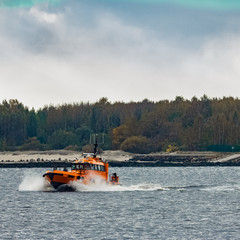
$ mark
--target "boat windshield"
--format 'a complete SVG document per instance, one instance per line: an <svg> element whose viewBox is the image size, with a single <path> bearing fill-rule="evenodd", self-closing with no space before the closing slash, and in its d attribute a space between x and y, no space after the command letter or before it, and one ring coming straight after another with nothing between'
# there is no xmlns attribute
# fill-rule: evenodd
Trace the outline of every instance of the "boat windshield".
<svg viewBox="0 0 240 240"><path fill-rule="evenodd" d="M105 166L101 165L92 164L86 163L73 163L71 169L74 170L90 170L101 171L105 171Z"/></svg>

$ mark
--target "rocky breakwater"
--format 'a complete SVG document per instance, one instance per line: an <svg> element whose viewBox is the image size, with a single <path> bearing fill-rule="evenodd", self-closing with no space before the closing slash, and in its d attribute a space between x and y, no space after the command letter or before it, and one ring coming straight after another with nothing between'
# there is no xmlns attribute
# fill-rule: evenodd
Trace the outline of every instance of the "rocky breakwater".
<svg viewBox="0 0 240 240"><path fill-rule="evenodd" d="M128 161L121 162L111 161L108 163L112 166L117 166L119 167L124 166L155 167L168 167L173 166L177 167L184 166L240 166L240 154L225 153L207 152L177 152L173 153L164 153L142 154L136 154L132 155Z"/></svg>

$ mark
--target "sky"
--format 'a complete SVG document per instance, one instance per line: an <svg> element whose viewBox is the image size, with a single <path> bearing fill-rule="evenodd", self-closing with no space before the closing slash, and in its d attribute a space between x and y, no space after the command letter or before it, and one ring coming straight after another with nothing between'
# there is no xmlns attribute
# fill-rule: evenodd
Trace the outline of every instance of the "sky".
<svg viewBox="0 0 240 240"><path fill-rule="evenodd" d="M200 97L206 94L209 98L228 96L239 97L240 79L240 0L83 0L0 0L0 101L12 99L16 99L28 107L38 109L48 105L56 105L68 103L95 102L106 96L110 102L123 101L141 101L146 98L152 101L159 101L165 99L173 100L177 95L189 99L195 96Z"/></svg>

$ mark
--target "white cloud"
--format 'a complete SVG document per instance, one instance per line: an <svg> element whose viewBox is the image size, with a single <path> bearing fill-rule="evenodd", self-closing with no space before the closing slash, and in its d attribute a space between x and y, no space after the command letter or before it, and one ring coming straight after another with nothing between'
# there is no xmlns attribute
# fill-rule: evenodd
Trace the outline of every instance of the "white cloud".
<svg viewBox="0 0 240 240"><path fill-rule="evenodd" d="M98 12L89 25L88 18L79 15L78 10L66 8L59 11L51 12L47 9L34 8L14 12L7 10L5 14L1 14L0 31L0 80L1 84L0 95L2 99L17 98L27 106L42 107L46 104L59 104L67 102L95 101L104 96L108 97L112 101L122 100L127 101L148 98L155 101L167 98L173 100L177 94L189 98L206 94L211 97L229 95L238 96L240 70L239 66L240 60L240 34L226 35L224 34L201 39L195 49L196 43L189 47L177 35L170 38L162 37L161 33L142 26L132 24L125 19L108 12ZM10 24L6 21L10 13L14 15Z"/></svg>
<svg viewBox="0 0 240 240"><path fill-rule="evenodd" d="M36 18L39 22L54 23L56 22L58 18L57 15L58 14L48 13L44 11L39 10L37 7L32 7L29 12L29 14Z"/></svg>

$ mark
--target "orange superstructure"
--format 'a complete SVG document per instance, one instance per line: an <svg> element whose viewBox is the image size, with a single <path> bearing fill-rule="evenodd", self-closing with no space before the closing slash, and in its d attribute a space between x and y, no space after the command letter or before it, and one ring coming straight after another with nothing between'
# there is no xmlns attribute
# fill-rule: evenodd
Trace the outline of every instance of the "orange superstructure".
<svg viewBox="0 0 240 240"><path fill-rule="evenodd" d="M97 146L97 142L93 145L95 146L93 154L84 154L83 158L74 162L71 166L71 170L64 169L62 170L58 170L56 169L52 171L48 171L42 176L56 189L62 188L64 184L65 189L70 190L74 190L71 186L71 182L76 181L83 184L91 184L98 180L105 182L105 183L117 185L119 184L119 180L117 174L113 173L110 177L108 170L109 166L108 163L104 162L101 158L96 156Z"/></svg>

